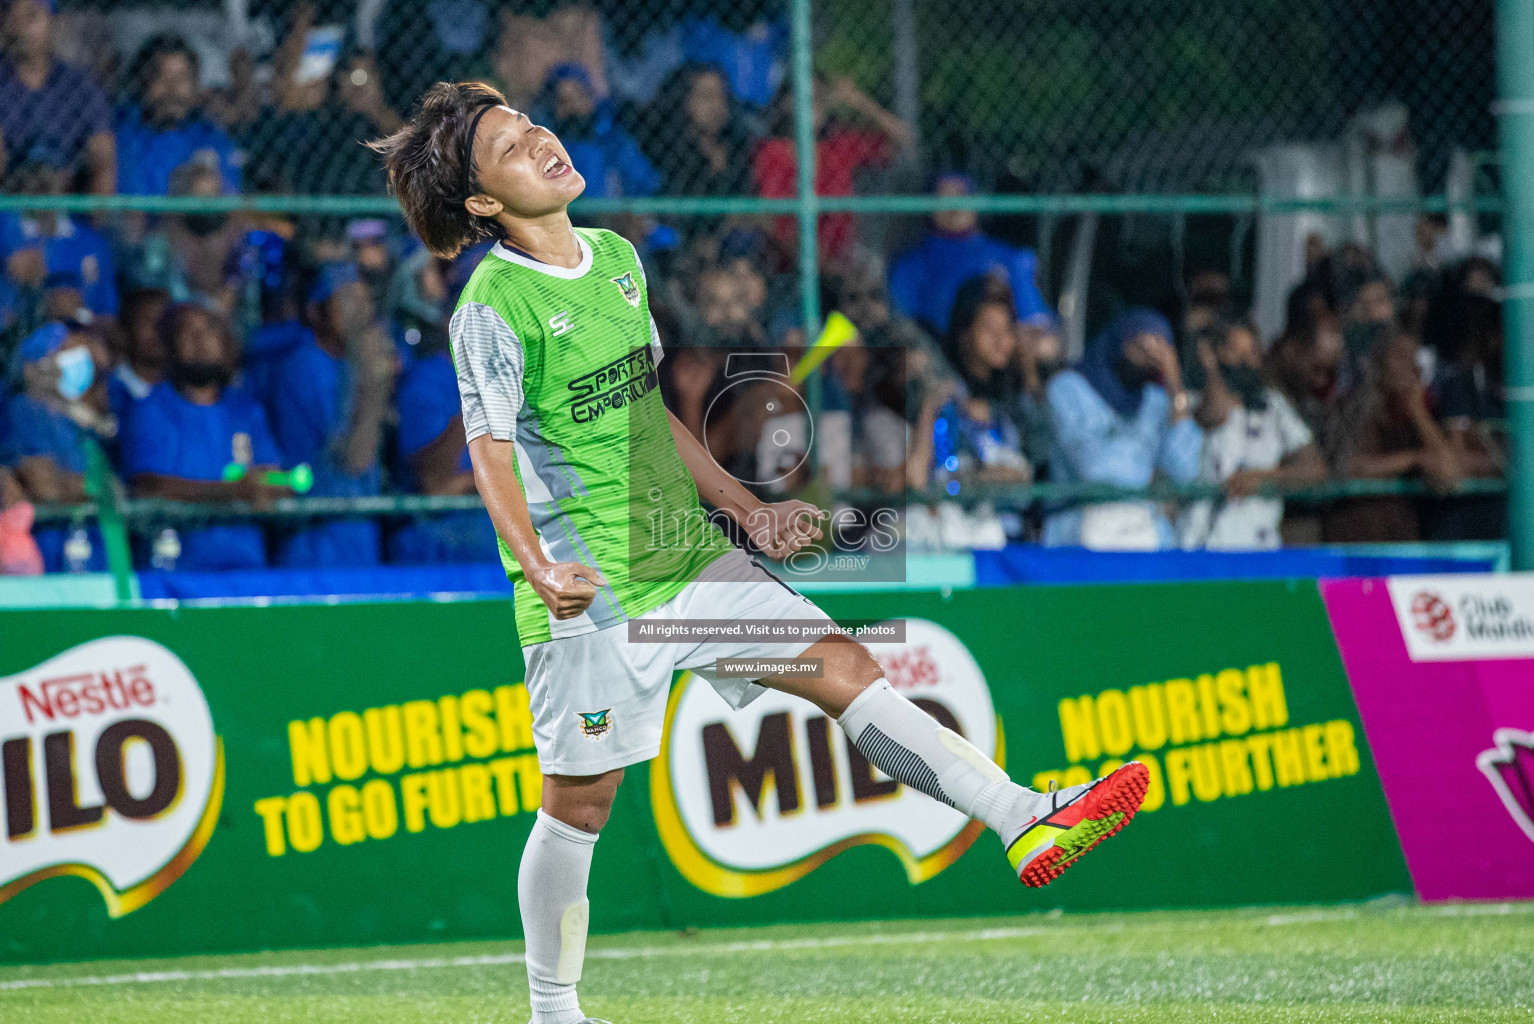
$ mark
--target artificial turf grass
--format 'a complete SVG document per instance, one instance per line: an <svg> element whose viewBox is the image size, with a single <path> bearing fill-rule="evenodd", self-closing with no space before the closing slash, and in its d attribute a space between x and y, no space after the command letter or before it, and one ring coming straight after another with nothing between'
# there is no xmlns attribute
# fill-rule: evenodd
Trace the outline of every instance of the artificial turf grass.
<svg viewBox="0 0 1534 1024"><path fill-rule="evenodd" d="M584 1010L620 1024L832 1022L1140 1022L1487 1022L1534 1020L1534 905L1448 906L1365 905L1329 908L1034 916L1020 918L782 927L675 934L652 933L594 938L582 989ZM312 1022L510 1022L524 1024L528 1017L523 972L519 963L397 968L400 962L514 955L520 946L510 943L458 943L402 947L0 968L0 986L29 979L59 981L158 971L289 970L309 964L333 973L186 979L0 990L0 1021L197 1024ZM392 968L349 969L383 961Z"/></svg>

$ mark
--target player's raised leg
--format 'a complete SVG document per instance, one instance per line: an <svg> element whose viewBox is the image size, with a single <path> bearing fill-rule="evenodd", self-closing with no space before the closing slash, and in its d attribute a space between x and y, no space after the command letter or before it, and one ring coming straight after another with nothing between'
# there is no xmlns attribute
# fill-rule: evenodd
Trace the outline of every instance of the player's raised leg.
<svg viewBox="0 0 1534 1024"><path fill-rule="evenodd" d="M767 684L810 700L835 718L866 759L894 779L983 822L1000 836L1011 864L1026 885L1045 886L1089 850L1127 824L1139 808L1147 789L1148 773L1144 765L1134 761L1093 782L1043 794L1012 782L1005 772L959 734L944 727L894 689L864 646L844 636L833 635L814 643L801 657L823 659L823 674L817 679L762 680Z"/></svg>
<svg viewBox="0 0 1534 1024"><path fill-rule="evenodd" d="M518 877L518 900L524 930L533 1024L580 1024L589 1020L580 1009L576 989L582 973L589 916L587 885L595 844L609 814L624 773L621 768L590 777L544 776L543 805L524 849Z"/></svg>

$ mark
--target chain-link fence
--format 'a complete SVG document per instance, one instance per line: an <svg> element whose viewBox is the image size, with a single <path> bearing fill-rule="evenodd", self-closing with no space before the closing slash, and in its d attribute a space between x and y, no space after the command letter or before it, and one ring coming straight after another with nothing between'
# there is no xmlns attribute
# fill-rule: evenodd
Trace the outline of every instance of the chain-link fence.
<svg viewBox="0 0 1534 1024"><path fill-rule="evenodd" d="M480 253L438 262L406 236L367 140L392 131L433 81L484 79L558 135L588 183L576 221L615 228L636 244L652 282L651 302L668 345L802 347L819 335L822 314L837 308L877 342L923 347L971 397L989 387L954 319L968 277L997 275L1016 316L1006 387L1042 402L1050 372L1081 357L1129 309L1158 310L1191 382L1201 374L1199 338L1251 321L1270 372L1319 440L1347 389L1368 374L1367 325L1389 321L1413 336L1423 382L1491 360L1459 326L1468 296L1494 294L1500 277L1492 0L1245 0L1239 3L1025 0L918 3L913 0L592 0L585 2L466 0L189 4L0 0L6 53L0 67L0 255L0 329L15 391L23 391L22 342L50 320L94 318L103 365L151 373L149 313L166 300L210 306L229 322L252 379L289 324L306 329L339 280L361 279L404 364L441 346L445 313ZM1495 423L1501 408L1479 389L1462 401L1453 388L1441 416ZM1429 483L1497 476L1496 440ZM390 472L384 457L381 490L421 491L413 470ZM813 195L795 153L814 140ZM913 470L912 486L945 486L938 471ZM1036 451L1028 458L1035 486L1049 482ZM920 432L921 394L906 413Z"/></svg>

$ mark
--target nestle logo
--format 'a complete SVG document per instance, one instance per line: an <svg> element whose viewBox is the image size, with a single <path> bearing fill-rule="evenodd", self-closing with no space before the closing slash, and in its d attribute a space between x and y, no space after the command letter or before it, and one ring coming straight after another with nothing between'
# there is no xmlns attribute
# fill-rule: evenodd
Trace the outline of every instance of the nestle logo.
<svg viewBox="0 0 1534 1024"><path fill-rule="evenodd" d="M1427 635L1435 642L1446 642L1454 635L1457 627L1452 609L1439 595L1429 591L1422 591L1413 596L1410 609L1414 626L1418 631Z"/></svg>
<svg viewBox="0 0 1534 1024"><path fill-rule="evenodd" d="M83 715L94 715L151 706L155 703L155 690L145 672L145 666L139 665L121 669L77 674L39 681L35 690L24 683L18 686L21 705L29 724L34 724L40 719L50 722L60 719L73 719Z"/></svg>

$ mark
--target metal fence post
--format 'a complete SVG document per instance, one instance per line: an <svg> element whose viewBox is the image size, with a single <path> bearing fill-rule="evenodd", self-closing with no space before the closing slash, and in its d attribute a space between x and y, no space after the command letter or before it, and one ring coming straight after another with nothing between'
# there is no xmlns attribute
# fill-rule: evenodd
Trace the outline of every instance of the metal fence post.
<svg viewBox="0 0 1534 1024"><path fill-rule="evenodd" d="M816 127L814 122L811 0L792 0L792 69L794 97L795 149L797 160L797 194L799 233L799 254L798 267L802 316L807 345L819 336L821 315L819 299L818 238L818 204L815 189L816 153ZM812 420L819 415L821 375L816 371L807 378L807 402ZM811 446L811 466L818 467L817 446Z"/></svg>
<svg viewBox="0 0 1534 1024"><path fill-rule="evenodd" d="M1509 543L1513 570L1534 570L1534 0L1498 0L1496 14L1496 56L1499 99L1496 107L1503 158L1502 176L1504 197L1503 232L1506 286L1504 306L1506 391L1510 453L1508 468Z"/></svg>
<svg viewBox="0 0 1534 1024"><path fill-rule="evenodd" d="M119 605L128 605L134 600L134 583L130 545L118 500L115 478L109 461L101 445L88 436L85 440L87 460L86 491L96 506L98 527L103 540L109 570L114 581L116 599Z"/></svg>

